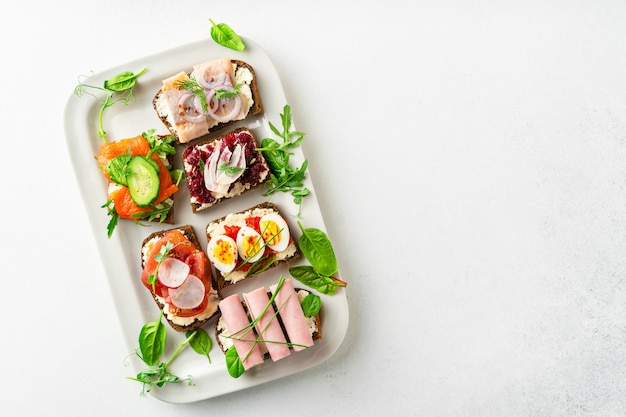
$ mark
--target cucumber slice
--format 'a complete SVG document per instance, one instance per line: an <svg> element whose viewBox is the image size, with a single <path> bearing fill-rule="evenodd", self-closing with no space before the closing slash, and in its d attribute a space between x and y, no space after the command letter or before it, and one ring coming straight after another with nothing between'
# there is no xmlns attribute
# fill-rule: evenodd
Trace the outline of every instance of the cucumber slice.
<svg viewBox="0 0 626 417"><path fill-rule="evenodd" d="M143 156L137 155L132 158L128 164L128 169L127 182L131 197L138 207L147 207L157 198L160 188L160 182L158 169L152 164L150 160Z"/></svg>

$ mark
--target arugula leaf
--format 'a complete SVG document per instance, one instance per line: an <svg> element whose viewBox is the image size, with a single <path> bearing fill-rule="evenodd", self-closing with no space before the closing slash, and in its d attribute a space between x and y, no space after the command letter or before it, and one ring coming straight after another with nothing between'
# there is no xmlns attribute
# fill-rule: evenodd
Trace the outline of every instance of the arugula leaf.
<svg viewBox="0 0 626 417"><path fill-rule="evenodd" d="M282 144L272 138L264 138L261 142L261 147L256 149L262 153L270 169L270 180L264 195L267 196L279 191L284 192L291 192L293 197L294 203L301 207L303 198L310 193L304 185L308 163L305 159L300 167L294 168L290 166L290 160L291 150L301 143L305 134L299 131L291 131L292 119L291 108L289 105L285 105L281 114L280 115L282 132L273 124L269 121L269 126L272 132L277 136L282 139Z"/></svg>
<svg viewBox="0 0 626 417"><path fill-rule="evenodd" d="M107 225L107 235L109 239L112 235L114 230L118 223L120 217L115 208L113 200L109 199L106 203L101 206L101 208L107 208L107 215L111 217Z"/></svg>
<svg viewBox="0 0 626 417"><path fill-rule="evenodd" d="M212 25L210 30L210 34L213 40L217 43L225 47L238 51L243 51L246 47L243 41L240 37L230 26L225 23L216 24L213 20L209 19Z"/></svg>

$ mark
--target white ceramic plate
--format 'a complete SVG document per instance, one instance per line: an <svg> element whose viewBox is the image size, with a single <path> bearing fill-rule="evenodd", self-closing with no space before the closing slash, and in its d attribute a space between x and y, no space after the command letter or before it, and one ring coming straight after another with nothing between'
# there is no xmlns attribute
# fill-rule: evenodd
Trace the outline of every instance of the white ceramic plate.
<svg viewBox="0 0 626 417"><path fill-rule="evenodd" d="M97 121L100 102L93 97L72 94L67 101L65 112L65 128L68 148L117 311L128 352L132 354L138 346L137 338L142 325L158 318L159 311L147 290L140 284L140 248L142 240L151 232L190 223L206 246L204 231L208 223L229 213L243 210L268 199L261 188L196 214L191 211L188 192L184 182L175 196L175 225L151 223L146 228L129 221L120 221L112 237L108 240L106 228L109 219L102 205L106 202L106 183L94 160L102 141L97 135ZM265 112L246 122L238 123L251 129L258 141L265 137L274 137L267 123L281 126L280 115L287 100L276 69L262 48L250 39L244 38L247 50L238 52L219 46L210 39L199 41L130 62L97 74L84 82L100 87L106 79L123 71L137 72L144 67L149 68L139 79L134 91L135 99L128 105L118 103L104 111L104 125L109 141L135 136L150 129L156 129L158 133L168 133L152 108L152 98L159 89L162 80L183 70L190 71L194 64L225 56L246 61L255 69ZM305 370L322 362L335 353L345 337L349 320L348 305L344 289L340 288L334 296L322 295L323 337L314 347L291 355L275 364L269 361L235 379L228 374L223 354L216 345L212 321L205 327L212 339L211 364L204 357L187 348L171 365L171 371L182 378L192 374L195 385L173 384L152 388L151 395L164 401L178 403L192 402L248 388ZM313 185L309 174L305 184L312 193L305 198L299 218L304 227L314 227L326 230ZM276 283L280 275L290 277L286 264L237 285L221 295L226 296L235 291L239 293ZM288 194L280 193L269 198L287 218L296 240L300 235L297 219L298 208ZM167 360L184 336L167 326L168 340L163 359ZM128 376L132 376L146 367L139 359L133 358ZM294 167L305 159L298 146L292 159ZM141 383L131 388L141 391ZM298 109L291 110L297 120ZM177 157L183 152L180 147Z"/></svg>

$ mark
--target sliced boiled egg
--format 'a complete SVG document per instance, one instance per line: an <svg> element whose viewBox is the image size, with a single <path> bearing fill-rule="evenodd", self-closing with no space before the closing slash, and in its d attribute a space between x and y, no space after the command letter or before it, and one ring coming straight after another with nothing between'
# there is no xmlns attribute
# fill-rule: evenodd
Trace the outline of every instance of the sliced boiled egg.
<svg viewBox="0 0 626 417"><path fill-rule="evenodd" d="M239 255L241 258L250 263L256 262L263 256L265 244L263 239L259 233L254 229L248 226L241 227L237 235L237 247Z"/></svg>
<svg viewBox="0 0 626 417"><path fill-rule="evenodd" d="M208 242L207 249L207 254L211 262L220 272L227 273L231 271L236 267L238 256L237 243L231 237L224 235L217 235Z"/></svg>
<svg viewBox="0 0 626 417"><path fill-rule="evenodd" d="M269 213L260 218L260 228L264 240L271 249L277 252L283 252L287 247L290 240L290 232L286 222L278 213Z"/></svg>

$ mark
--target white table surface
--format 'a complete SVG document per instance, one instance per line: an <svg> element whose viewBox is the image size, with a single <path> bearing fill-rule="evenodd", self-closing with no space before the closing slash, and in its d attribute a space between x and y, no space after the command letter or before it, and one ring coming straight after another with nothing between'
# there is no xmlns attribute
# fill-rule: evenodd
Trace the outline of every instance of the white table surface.
<svg viewBox="0 0 626 417"><path fill-rule="evenodd" d="M623 1L359 1L273 2L141 1L31 1L18 2L0 17L3 146L2 255L3 296L0 404L18 415L65 416L129 416L286 415L553 416L622 416L626 410L626 13ZM230 26L262 45L279 72L299 129L307 133L304 147L324 215L347 285L351 321L343 344L331 358L310 370L244 391L190 404L172 404L141 395L123 363L128 354L65 144L63 110L80 74L104 69L210 36L208 17Z"/></svg>

